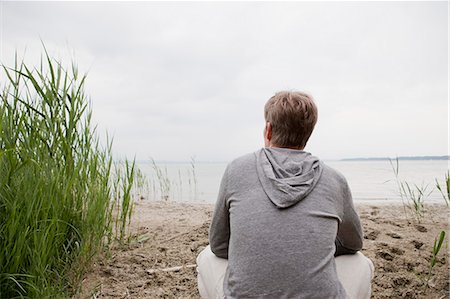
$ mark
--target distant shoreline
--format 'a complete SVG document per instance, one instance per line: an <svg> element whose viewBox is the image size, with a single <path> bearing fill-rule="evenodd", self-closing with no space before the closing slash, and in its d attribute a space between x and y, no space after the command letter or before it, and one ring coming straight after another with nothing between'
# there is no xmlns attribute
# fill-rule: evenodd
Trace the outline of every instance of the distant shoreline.
<svg viewBox="0 0 450 299"><path fill-rule="evenodd" d="M387 161L391 160L408 161L419 161L440 160L438 161L446 160L450 160L450 156L403 156L398 158L380 157L359 158L347 158L339 160L340 161Z"/></svg>

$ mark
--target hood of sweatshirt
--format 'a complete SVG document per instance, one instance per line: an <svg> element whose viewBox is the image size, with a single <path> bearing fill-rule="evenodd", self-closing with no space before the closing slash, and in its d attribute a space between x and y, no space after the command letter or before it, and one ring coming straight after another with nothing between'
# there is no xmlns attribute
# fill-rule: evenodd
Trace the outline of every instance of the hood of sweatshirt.
<svg viewBox="0 0 450 299"><path fill-rule="evenodd" d="M256 152L257 166L258 177L265 192L274 205L281 209L290 207L296 204L306 197L314 188L318 181L322 173L323 166L318 158L305 151L282 148L263 148Z"/></svg>

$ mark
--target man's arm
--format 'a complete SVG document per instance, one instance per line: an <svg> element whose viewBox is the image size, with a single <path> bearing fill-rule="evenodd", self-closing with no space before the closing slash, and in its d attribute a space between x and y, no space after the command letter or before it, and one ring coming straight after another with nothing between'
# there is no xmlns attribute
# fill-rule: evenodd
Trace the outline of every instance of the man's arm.
<svg viewBox="0 0 450 299"><path fill-rule="evenodd" d="M209 233L209 240L211 249L214 254L218 257L228 259L228 250L230 234L229 213L227 202L228 194L227 196L228 172L228 166L223 175L219 191L218 198L216 202L215 208Z"/></svg>
<svg viewBox="0 0 450 299"><path fill-rule="evenodd" d="M343 217L342 221L339 225L337 236L335 242L336 249L335 256L346 254L353 254L362 249L363 241L363 234L359 216L358 215L355 210L350 189L346 181L345 180L343 193L344 197L343 206Z"/></svg>

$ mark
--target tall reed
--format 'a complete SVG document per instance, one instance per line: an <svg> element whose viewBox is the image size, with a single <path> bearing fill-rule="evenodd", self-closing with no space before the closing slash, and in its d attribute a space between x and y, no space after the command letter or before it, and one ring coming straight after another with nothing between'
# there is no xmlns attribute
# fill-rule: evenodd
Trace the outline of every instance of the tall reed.
<svg viewBox="0 0 450 299"><path fill-rule="evenodd" d="M113 224L119 222L119 233L121 237L131 213L130 201L118 204L122 208L114 221L112 216L115 210L112 199L114 186L111 178L113 161L111 153L111 142L103 148L91 123L91 110L84 90L85 76L80 76L75 63L66 69L59 61L53 60L44 49L46 54L39 68L31 68L16 58L13 68L3 67L0 99L0 298L61 298L74 293L96 253L109 241L114 238ZM124 190L117 200L127 199L134 171L134 162L127 166L126 178L119 178L114 188Z"/></svg>
<svg viewBox="0 0 450 299"><path fill-rule="evenodd" d="M158 163L152 158L150 158L151 173L149 178L144 177L143 180L147 190L148 198L156 200L170 201L173 200L196 200L199 194L196 162L194 157L191 158L187 166L182 165L178 169L171 167L170 172L166 164L160 162Z"/></svg>
<svg viewBox="0 0 450 299"><path fill-rule="evenodd" d="M198 194L197 193L197 183L196 166L195 158L193 155L190 160L190 165L193 184L193 198L191 199L196 199Z"/></svg>
<svg viewBox="0 0 450 299"><path fill-rule="evenodd" d="M429 197L432 191L428 191L428 185L424 186L419 186L416 184L411 184L406 181L401 180L399 176L399 161L397 156L395 166L391 159L389 160L394 173L399 194L401 198L406 218L408 218L406 208L410 209L416 221L420 223L424 216L425 210L424 204L427 197Z"/></svg>
<svg viewBox="0 0 450 299"><path fill-rule="evenodd" d="M162 169L163 168L158 166L154 159L152 157L151 161L153 170L154 171L160 188L159 189L161 198L159 199L166 201L170 200L170 195L172 183L168 175L167 166ZM155 195L156 197L156 192Z"/></svg>

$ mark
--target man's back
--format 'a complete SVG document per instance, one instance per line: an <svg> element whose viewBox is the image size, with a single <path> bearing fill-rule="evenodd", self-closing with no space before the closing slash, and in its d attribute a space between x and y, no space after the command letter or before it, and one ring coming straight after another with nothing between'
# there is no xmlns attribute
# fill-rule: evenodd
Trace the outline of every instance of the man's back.
<svg viewBox="0 0 450 299"><path fill-rule="evenodd" d="M357 251L361 249L362 235L359 219L354 210L348 185L341 175L304 151L280 148L265 148L255 153L244 156L230 163L223 178L210 232L211 250L219 257L228 258L228 268L224 281L224 292L227 297L287 298L345 298L345 292L337 277L334 259L336 241L339 250Z"/></svg>

